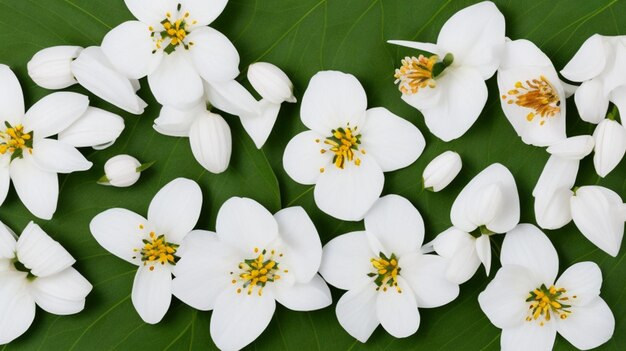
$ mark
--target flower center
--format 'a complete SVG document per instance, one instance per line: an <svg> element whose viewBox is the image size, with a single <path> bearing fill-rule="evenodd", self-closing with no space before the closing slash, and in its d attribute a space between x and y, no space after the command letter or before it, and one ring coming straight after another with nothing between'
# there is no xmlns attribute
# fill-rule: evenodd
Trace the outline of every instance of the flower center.
<svg viewBox="0 0 626 351"><path fill-rule="evenodd" d="M546 287L544 283L538 288L529 292L529 296L525 302L529 302L529 311L525 321L538 321L541 326L550 321L553 315L562 319L566 319L572 312L568 309L572 306L566 303L571 299L566 294L566 290L563 288L557 288L554 286ZM576 294L571 298L577 299Z"/></svg>
<svg viewBox="0 0 626 351"><path fill-rule="evenodd" d="M324 140L325 147L319 151L323 154L330 151L334 154L333 162L336 167L340 169L345 169L346 162L353 162L357 166L361 165L361 160L357 157L358 153L364 154L367 152L362 148L360 148L361 140L361 134L358 134L357 127L352 128L348 125L346 128L339 128L331 131L332 135ZM324 168L320 168L320 172L324 173ZM321 142L318 138L315 142L319 143Z"/></svg>
<svg viewBox="0 0 626 351"><path fill-rule="evenodd" d="M155 232L150 232L150 240L145 239L143 240L144 246L140 249L133 250L141 255L141 260L145 266L150 264L150 270L154 270L154 264L159 263L162 265L168 264L175 265L179 258L176 254L179 247L178 245L167 242L164 235L156 236ZM142 226L139 227L143 230ZM137 257L133 257L134 260Z"/></svg>
<svg viewBox="0 0 626 351"><path fill-rule="evenodd" d="M423 55L419 55L419 57L406 57L401 61L402 65L399 69L396 69L394 77L396 78L394 84L398 84L399 90L404 94L416 94L419 90L427 87L432 88L436 88L436 82L434 78L433 70L435 65L439 59L437 55L433 55L427 58Z"/></svg>
<svg viewBox="0 0 626 351"><path fill-rule="evenodd" d="M23 127L20 123L14 127L7 122L5 122L6 128L4 131L0 131L0 155L6 154L7 152L11 154L11 160L18 158L22 158L24 150L26 150L32 154L33 140L33 132L24 133Z"/></svg>
<svg viewBox="0 0 626 351"><path fill-rule="evenodd" d="M20 272L27 273L27 279L32 281L32 280L36 279L36 276L32 274L31 270L25 266L22 262L19 261L17 257L16 256L13 260L13 265L15 269L16 270Z"/></svg>
<svg viewBox="0 0 626 351"><path fill-rule="evenodd" d="M544 125L547 117L553 117L560 112L560 98L557 91L547 78L542 76L538 79L527 80L523 83L519 81L515 83L515 88L507 92L507 95L502 95L502 99L507 101L508 104L515 104L519 106L533 110L527 115L526 119L531 123L538 115L540 119L539 125Z"/></svg>
<svg viewBox="0 0 626 351"><path fill-rule="evenodd" d="M241 283L242 285L236 290L239 295L244 289L247 290L247 295L252 295L254 288L258 288L258 296L262 296L263 288L269 283L281 279L279 264L275 258L276 254L276 250L271 250L267 256L267 250L262 250L259 254L259 249L255 247L254 252L257 258L246 259L238 265L239 272L229 272L233 278L231 282L233 284ZM282 252L276 256L283 257ZM284 273L288 273L288 270L283 270Z"/></svg>
<svg viewBox="0 0 626 351"><path fill-rule="evenodd" d="M162 30L156 30L152 26L148 28L152 32L151 35L155 41L156 49L152 52L155 53L159 49L163 49L168 54L172 53L177 47L182 45L187 50L195 44L192 42L185 43L185 39L190 32L189 25L193 25L198 22L194 20L189 22L190 12L181 13L177 17L173 17L171 13L167 11L165 19L161 22ZM181 6L179 3L178 10L180 12Z"/></svg>
<svg viewBox="0 0 626 351"><path fill-rule="evenodd" d="M393 252L389 258L382 251L377 258L376 256L370 260L375 271L367 275L370 277L376 277L374 282L377 286L376 291L382 289L385 293L389 287L395 287L398 293L403 293L398 284L397 278L401 269L398 265L398 260Z"/></svg>

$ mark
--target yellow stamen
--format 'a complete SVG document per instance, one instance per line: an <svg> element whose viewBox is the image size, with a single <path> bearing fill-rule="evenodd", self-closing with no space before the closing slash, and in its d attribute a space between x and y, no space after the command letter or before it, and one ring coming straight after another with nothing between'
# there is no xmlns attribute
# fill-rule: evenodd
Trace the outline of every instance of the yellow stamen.
<svg viewBox="0 0 626 351"><path fill-rule="evenodd" d="M515 104L533 111L527 114L526 119L529 122L533 122L537 116L540 117L539 125L543 126L547 118L556 116L560 111L560 105L561 103L559 94L556 89L546 77L540 75L539 79L526 80L523 84L520 80L514 84L516 89L509 90L506 95L502 95L502 99L507 101L508 104Z"/></svg>
<svg viewBox="0 0 626 351"><path fill-rule="evenodd" d="M399 84L398 87L403 94L416 94L419 90L427 87L431 88L435 88L436 84L433 74L433 68L439 59L437 55L434 55L427 58L423 54L418 57L406 57L401 61L402 65L399 69L396 69L394 76L396 79L395 84Z"/></svg>
<svg viewBox="0 0 626 351"><path fill-rule="evenodd" d="M542 286L529 292L529 298L525 301L530 302L529 307L529 315L524 319L527 321L538 321L540 326L544 325L552 319L552 315L557 316L561 319L565 319L573 312L568 309L572 306L564 303L564 301L568 301L569 297L565 295L566 291L564 288L558 288L551 285L548 289L544 284Z"/></svg>

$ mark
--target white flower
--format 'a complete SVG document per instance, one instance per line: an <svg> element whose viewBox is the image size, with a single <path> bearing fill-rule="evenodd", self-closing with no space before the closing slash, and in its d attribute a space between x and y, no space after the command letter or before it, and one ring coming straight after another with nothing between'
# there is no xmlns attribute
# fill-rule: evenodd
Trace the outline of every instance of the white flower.
<svg viewBox="0 0 626 351"><path fill-rule="evenodd" d="M423 183L425 189L437 192L449 185L459 173L462 167L462 161L460 156L458 153L451 151L446 151L433 159L426 167L423 173Z"/></svg>
<svg viewBox="0 0 626 351"><path fill-rule="evenodd" d="M111 146L121 134L125 128L124 119L118 115L112 113L95 107L89 107L83 115L75 122L67 128L58 134L58 140L66 144L76 147L92 147L95 149L100 150Z"/></svg>
<svg viewBox="0 0 626 351"><path fill-rule="evenodd" d="M575 55L560 73L570 81L582 82L575 94L575 101L579 114L584 121L596 124L603 120L608 109L610 101L615 103L626 116L626 76L626 43L624 37L609 37L596 34L586 40Z"/></svg>
<svg viewBox="0 0 626 351"><path fill-rule="evenodd" d="M202 203L202 193L196 182L183 178L177 178L166 185L155 195L148 209L148 219L128 210L119 208L110 209L99 214L90 223L91 233L99 244L111 253L128 262L139 267L134 280L131 299L136 310L146 323L155 324L161 321L170 306L172 294L172 272L178 260L177 250L185 237L195 226L199 217Z"/></svg>
<svg viewBox="0 0 626 351"><path fill-rule="evenodd" d="M204 92L202 78L210 82L221 82L234 79L238 74L239 56L234 46L223 34L208 26L223 10L228 0L205 1L193 0L162 1L142 0L126 0L126 5L138 21L128 21L111 30L103 39L102 50L113 66L128 78L137 79L148 76L148 83L157 101L163 105L168 105L181 109L188 108L200 101Z"/></svg>
<svg viewBox="0 0 626 351"><path fill-rule="evenodd" d="M217 347L223 350L239 350L254 341L268 326L276 308L276 301L291 310L308 311L324 308L332 303L329 287L317 273L322 256L321 243L313 222L301 207L286 208L273 215L254 200L234 197L226 201L217 214L216 233L198 230L191 233L186 237L180 249L181 258L174 270L173 290L176 297L193 307L202 310L213 310L210 325L211 336Z"/></svg>
<svg viewBox="0 0 626 351"><path fill-rule="evenodd" d="M624 205L620 196L612 190L599 186L585 186L575 189L574 194L570 199L572 218L577 227L585 237L595 245L612 256L616 257L620 249L624 233L624 222L626 218L624 215Z"/></svg>
<svg viewBox="0 0 626 351"><path fill-rule="evenodd" d="M427 126L432 133L444 141L449 141L460 137L473 125L481 112L487 100L488 92L484 81L492 76L500 64L505 38L505 21L503 15L492 2L486 1L468 7L454 14L443 26L439 34L436 44L402 41L388 41L390 43L429 52L432 56L406 57L402 62L402 67L396 70L395 76L404 101L422 112Z"/></svg>
<svg viewBox="0 0 626 351"><path fill-rule="evenodd" d="M497 76L502 108L507 118L524 143L537 146L547 146L566 138L565 128L566 124L566 108L565 100L567 96L556 70L548 57L534 44L527 40L506 41L503 57Z"/></svg>
<svg viewBox="0 0 626 351"><path fill-rule="evenodd" d="M18 239L10 229L0 222L0 310L2 314L0 321L0 345L8 344L26 332L34 320L36 305L47 312L58 315L68 315L75 314L83 310L85 305L85 299L92 289L92 285L78 272L72 266L76 261L61 245L50 237L36 224L30 222Z"/></svg>
<svg viewBox="0 0 626 351"><path fill-rule="evenodd" d="M470 181L457 197L452 206L450 216L453 226L436 237L427 247L431 246L440 255L449 260L449 265L445 274L449 280L458 284L464 283L474 275L481 263L485 266L486 273L489 275L491 264L491 253L490 236L494 234L500 234L508 232L519 223L520 215L520 201L514 178L508 169L500 164L493 164L485 169ZM478 229L477 233L470 234Z"/></svg>
<svg viewBox="0 0 626 351"><path fill-rule="evenodd" d="M263 98L274 104L280 104L286 101L292 103L298 102L293 94L293 84L287 75L279 68L271 63L263 62L258 62L249 66L247 74L247 77L250 83L259 94Z"/></svg>
<svg viewBox="0 0 626 351"><path fill-rule="evenodd" d="M104 166L105 175L97 183L104 185L109 185L117 187L128 187L133 185L139 180L141 172L142 172L151 167L154 162L142 164L135 158L129 155L118 155L109 159Z"/></svg>
<svg viewBox="0 0 626 351"><path fill-rule="evenodd" d="M316 74L311 80L302 100L301 111L302 122L310 129L295 136L286 147L283 158L283 165L288 175L298 183L310 185L315 184L314 196L317 206L324 212L338 219L356 221L361 220L381 194L384 182L383 172L389 172L409 166L419 157L425 147L425 141L420 131L409 122L383 108L374 108L367 110L367 99L364 89L354 76L335 71L325 71Z"/></svg>
<svg viewBox="0 0 626 351"><path fill-rule="evenodd" d="M43 49L36 53L27 64L28 73L32 80L39 86L48 89L62 89L77 83L71 71L70 63L75 60L84 48L76 46L56 46Z"/></svg>
<svg viewBox="0 0 626 351"><path fill-rule="evenodd" d="M520 224L517 228L507 234L502 245L501 256L502 267L493 280L479 296L478 300L483 311L494 325L502 330L500 346L503 351L520 350L548 351L552 349L557 332L578 349L585 350L594 348L606 342L612 337L615 325L615 320L612 312L605 302L599 295L602 282L602 274L597 264L590 262L582 262L572 265L557 279L559 264L556 250L548 238L537 228L529 224Z"/></svg>
<svg viewBox="0 0 626 351"><path fill-rule="evenodd" d="M88 47L82 51L78 57L71 64L72 72L79 84L95 95L112 104L132 114L142 115L147 104L135 94L139 86L139 81L129 79L114 69L103 53L100 47Z"/></svg>
<svg viewBox="0 0 626 351"><path fill-rule="evenodd" d="M75 147L51 137L65 130L86 113L90 102L85 95L67 92L53 93L41 99L25 113L23 96L19 82L9 67L0 64L0 80L3 92L0 96L0 155L0 205L4 202L11 181L20 199L32 214L43 219L51 219L56 209L59 191L58 178L57 173L68 173L90 169L92 165Z"/></svg>
<svg viewBox="0 0 626 351"><path fill-rule="evenodd" d="M421 215L409 201L397 195L388 195L380 199L365 217L365 231L353 232L338 236L325 245L320 274L332 285L343 290L348 290L340 299L336 307L336 313L342 327L353 337L365 343L380 323L393 337L407 337L417 332L420 322L419 308L431 308L444 305L455 299L459 293L459 287L445 279L446 260L436 255L422 254L420 248L424 238L424 225Z"/></svg>
<svg viewBox="0 0 626 351"><path fill-rule="evenodd" d="M614 169L620 162L626 152L626 129L618 122L607 117L598 124L593 134L595 140L594 159L593 159L596 172L600 177L604 177Z"/></svg>

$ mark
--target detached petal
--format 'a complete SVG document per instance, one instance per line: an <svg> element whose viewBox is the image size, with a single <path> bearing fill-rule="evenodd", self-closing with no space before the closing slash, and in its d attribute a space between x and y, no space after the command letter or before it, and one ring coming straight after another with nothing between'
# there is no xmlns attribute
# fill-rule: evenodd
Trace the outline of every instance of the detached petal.
<svg viewBox="0 0 626 351"><path fill-rule="evenodd" d="M514 229L507 233L503 242L500 256L502 265L515 265L527 268L535 279L534 282L546 284L548 287L555 281L558 271L559 264L556 250L546 235L540 230L532 224L520 224Z"/></svg>
<svg viewBox="0 0 626 351"><path fill-rule="evenodd" d="M58 135L58 140L66 144L76 147L93 147L110 143L115 141L121 134L125 127L124 119L118 115L95 107L89 107L83 116Z"/></svg>
<svg viewBox="0 0 626 351"><path fill-rule="evenodd" d="M561 74L570 81L581 82L589 80L601 74L605 68L607 61L607 51L604 37L598 34L594 34L585 41L573 57L561 71Z"/></svg>
<svg viewBox="0 0 626 351"><path fill-rule="evenodd" d="M172 294L172 277L170 268L159 264L152 265L143 265L139 267L134 280L131 299L134 306L141 318L148 324L157 324L162 320L170 306Z"/></svg>
<svg viewBox="0 0 626 351"><path fill-rule="evenodd" d="M547 152L562 159L575 160L581 160L592 152L595 145L595 141L593 137L589 135L580 135L578 136L570 137L552 145L547 148Z"/></svg>
<svg viewBox="0 0 626 351"><path fill-rule="evenodd" d="M17 256L22 264L31 270L31 273L37 277L48 277L58 273L70 267L75 263L75 259L56 241L49 236L36 224L30 222L24 230L19 239L16 248Z"/></svg>
<svg viewBox="0 0 626 351"><path fill-rule="evenodd" d="M223 111L237 116L258 114L259 104L255 97L240 83L235 80L229 80L222 82L204 82L205 93L206 97L210 104Z"/></svg>
<svg viewBox="0 0 626 351"><path fill-rule="evenodd" d="M322 309L332 304L332 300L330 290L325 282L317 273L308 283L299 283L287 288L281 284L277 285L275 291L276 300L282 305L293 311L310 311Z"/></svg>
<svg viewBox="0 0 626 351"><path fill-rule="evenodd" d="M580 306L584 306L594 301L599 298L602 281L602 273L598 265L593 262L579 262L569 267L559 278L554 285L566 289L567 294L570 298L568 304L574 305L576 309ZM575 300L572 296L576 296Z"/></svg>
<svg viewBox="0 0 626 351"><path fill-rule="evenodd" d="M27 282L24 273L12 271L0 272L0 344L5 345L16 339L26 332L31 325L35 317L36 305L27 288Z"/></svg>
<svg viewBox="0 0 626 351"><path fill-rule="evenodd" d="M191 127L195 120L206 111L206 107L204 103L202 103L189 109L184 109L180 110L170 106L162 106L159 117L155 119L153 127L157 132L163 135L177 137L188 137L190 132Z"/></svg>
<svg viewBox="0 0 626 351"><path fill-rule="evenodd" d="M193 43L189 50L190 57L192 62L200 76L209 82L223 82L235 79L239 74L238 68L240 60L238 52L230 40L224 35L218 31L210 27L201 27L192 31L187 37L189 41ZM210 4L200 0L193 0L200 3ZM211 1L210 6L215 4Z"/></svg>
<svg viewBox="0 0 626 351"><path fill-rule="evenodd" d="M378 254L373 252L369 243L366 232L352 232L341 235L333 239L324 246L323 251L323 257L319 271L326 281L337 288L344 290L350 290L358 288L366 281L372 281L366 275L373 272L373 267L370 260Z"/></svg>
<svg viewBox="0 0 626 351"><path fill-rule="evenodd" d="M559 229L571 222L572 218L570 203L570 199L574 195L573 191L568 188L561 188L549 193L540 193L535 199L534 208L536 221L539 226L544 229Z"/></svg>
<svg viewBox="0 0 626 351"><path fill-rule="evenodd" d="M44 171L35 164L30 155L25 155L25 158L12 160L10 167L10 176L16 191L20 199L29 211L38 218L49 220L56 211L59 193L58 177L56 173Z"/></svg>
<svg viewBox="0 0 626 351"><path fill-rule="evenodd" d="M490 237L487 235L480 235L476 240L476 252L478 257L484 266L486 271L486 275L489 276L490 272L491 264L491 252Z"/></svg>
<svg viewBox="0 0 626 351"><path fill-rule="evenodd" d="M472 235L453 227L441 233L432 241L433 247L437 254L443 257L447 260L446 278L450 281L456 284L461 284L469 280L477 271L481 263L476 251L476 240Z"/></svg>
<svg viewBox="0 0 626 351"><path fill-rule="evenodd" d="M46 138L50 136L58 134L70 126L84 114L89 106L89 100L87 96L81 94L68 92L58 92L46 96L40 100L28 110L23 122L25 132L35 131L34 138Z"/></svg>
<svg viewBox="0 0 626 351"><path fill-rule="evenodd" d="M192 152L197 161L207 170L212 173L217 174L224 172L229 166L232 150L232 139L230 127L224 119L220 115L205 111L199 114L191 125L189 131L189 139Z"/></svg>
<svg viewBox="0 0 626 351"><path fill-rule="evenodd" d="M556 190L563 189L571 189L575 183L579 168L579 161L577 160L562 158L559 156L554 155L549 158L533 190L532 195L537 198L540 197L550 197Z"/></svg>
<svg viewBox="0 0 626 351"><path fill-rule="evenodd" d="M245 114L240 115L240 120L245 131L251 138L258 149L261 149L268 139L277 119L281 106L280 104L275 104L266 100L262 100L257 103L257 110L252 114Z"/></svg>
<svg viewBox="0 0 626 351"><path fill-rule="evenodd" d="M358 340L362 343L365 343L380 323L377 314L377 300L378 292L374 283L368 281L368 284L354 288L345 293L339 300L336 307L336 313L339 323L350 335Z"/></svg>
<svg viewBox="0 0 626 351"><path fill-rule="evenodd" d="M609 307L603 299L597 298L591 303L585 306L576 307L572 314L564 321L559 321L557 329L560 334L575 347L581 350L587 350L595 348L607 342L612 338L615 327L615 318Z"/></svg>
<svg viewBox="0 0 626 351"><path fill-rule="evenodd" d="M6 122L8 122L12 125L17 125L21 120L24 115L24 101L21 86L15 75L7 65L0 64L0 122L2 126Z"/></svg>
<svg viewBox="0 0 626 351"><path fill-rule="evenodd" d="M152 229L148 228L148 224L146 219L139 215L126 209L114 208L103 212L94 217L90 223L90 231L98 243L105 249L116 256L134 265L140 265L141 261L134 250L141 249L144 245L141 241L146 238Z"/></svg>
<svg viewBox="0 0 626 351"><path fill-rule="evenodd" d="M420 324L420 317L415 295L412 293L411 289L405 280L399 275L397 288L402 290L400 292L395 288L390 288L385 291L379 291L376 302L376 308L377 316L385 330L393 336L397 338L404 338L414 334L417 331Z"/></svg>
<svg viewBox="0 0 626 351"><path fill-rule="evenodd" d="M447 263L445 258L435 255L423 255L414 253L402 256L399 261L399 265L402 269L401 274L411 288L416 297L417 305L421 308L430 308L442 306L452 301L458 297L459 293L459 285L451 282L446 278Z"/></svg>
<svg viewBox="0 0 626 351"><path fill-rule="evenodd" d="M279 227L275 219L267 209L257 202L251 199L247 198L232 197L223 204L218 213L216 224L216 231L220 241L238 250L247 256L260 252L258 250L269 249L278 236Z"/></svg>
<svg viewBox="0 0 626 351"><path fill-rule="evenodd" d="M619 123L613 120L605 119L596 127L593 136L595 143L594 166L599 176L604 177L614 169L622 160L626 151L626 129Z"/></svg>
<svg viewBox="0 0 626 351"><path fill-rule="evenodd" d="M108 32L103 39L101 46L102 51L112 65L118 71L128 78L133 79L140 79L150 74L159 66L164 54L162 50L156 50L156 44L148 25L138 21L128 21L119 25Z"/></svg>
<svg viewBox="0 0 626 351"><path fill-rule="evenodd" d="M182 109L190 108L198 104L203 96L204 90L202 80L198 72L192 63L190 55L185 51L179 49L171 53L164 56L160 64L153 72L148 75L148 82L151 90L157 101L162 105L170 105L175 108Z"/></svg>
<svg viewBox="0 0 626 351"><path fill-rule="evenodd" d="M32 159L38 167L45 171L53 173L70 173L78 171L85 171L91 168L93 164L89 161L74 147L70 145L54 139L35 139L33 146Z"/></svg>
<svg viewBox="0 0 626 351"><path fill-rule="evenodd" d="M83 310L85 305L85 299L92 289L92 285L75 269L70 267L56 274L46 277L35 279L32 283L31 288L31 292L38 306L45 310L46 312L58 315L68 315L75 314Z"/></svg>
<svg viewBox="0 0 626 351"><path fill-rule="evenodd" d="M71 71L70 63L77 57L84 48L76 46L55 46L39 50L27 64L28 73L32 80L39 86L48 89L62 89L77 83Z"/></svg>
<svg viewBox="0 0 626 351"><path fill-rule="evenodd" d="M574 97L578 112L582 120L590 123L597 124L599 123L604 119L609 106L609 98L604 92L604 85L602 81L598 79L595 79L583 82L577 90Z"/></svg>
<svg viewBox="0 0 626 351"><path fill-rule="evenodd" d="M287 75L279 68L271 63L263 62L257 62L248 67L247 77L249 82L261 97L274 104L281 104L284 102L289 102L294 103L297 101L293 93L293 84Z"/></svg>
<svg viewBox="0 0 626 351"><path fill-rule="evenodd" d="M324 136L312 131L306 131L298 134L290 140L285 149L283 156L283 166L287 174L295 181L301 184L310 185L315 184L326 169L334 167L331 163L333 158L333 153L328 152L322 153Z"/></svg>

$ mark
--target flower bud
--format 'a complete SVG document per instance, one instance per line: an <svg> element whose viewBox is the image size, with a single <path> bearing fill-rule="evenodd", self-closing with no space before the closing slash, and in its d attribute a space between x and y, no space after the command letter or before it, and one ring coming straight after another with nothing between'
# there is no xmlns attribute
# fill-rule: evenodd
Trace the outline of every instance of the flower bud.
<svg viewBox="0 0 626 351"><path fill-rule="evenodd" d="M427 165L423 173L423 181L425 189L437 192L443 189L452 182L459 173L462 167L462 161L460 156L458 153L451 151L446 151L435 158Z"/></svg>
<svg viewBox="0 0 626 351"><path fill-rule="evenodd" d="M109 185L117 187L128 187L136 183L140 177L140 173L150 167L152 163L143 165L134 157L127 155L118 155L108 160L105 164L104 168L105 172L105 176L100 179L98 183L104 185Z"/></svg>
<svg viewBox="0 0 626 351"><path fill-rule="evenodd" d="M279 68L272 64L264 62L258 62L249 66L247 76L249 81L256 91L265 99L275 104L281 104L286 101L293 103L297 101L293 93L293 84L285 73Z"/></svg>
<svg viewBox="0 0 626 351"><path fill-rule="evenodd" d="M626 152L626 129L615 120L608 119L604 119L596 128L593 135L595 142L594 164L596 171L599 176L604 177L614 169L620 162Z"/></svg>
<svg viewBox="0 0 626 351"><path fill-rule="evenodd" d="M48 89L62 89L77 83L71 71L71 63L82 52L83 48L76 46L56 46L41 50L34 55L27 65L28 73L32 80L39 86Z"/></svg>
<svg viewBox="0 0 626 351"><path fill-rule="evenodd" d="M229 164L232 151L232 140L230 128L222 116L206 111L197 118L191 126L189 136L192 152L197 161L206 169L210 172L216 174L224 172L227 168Z"/></svg>

